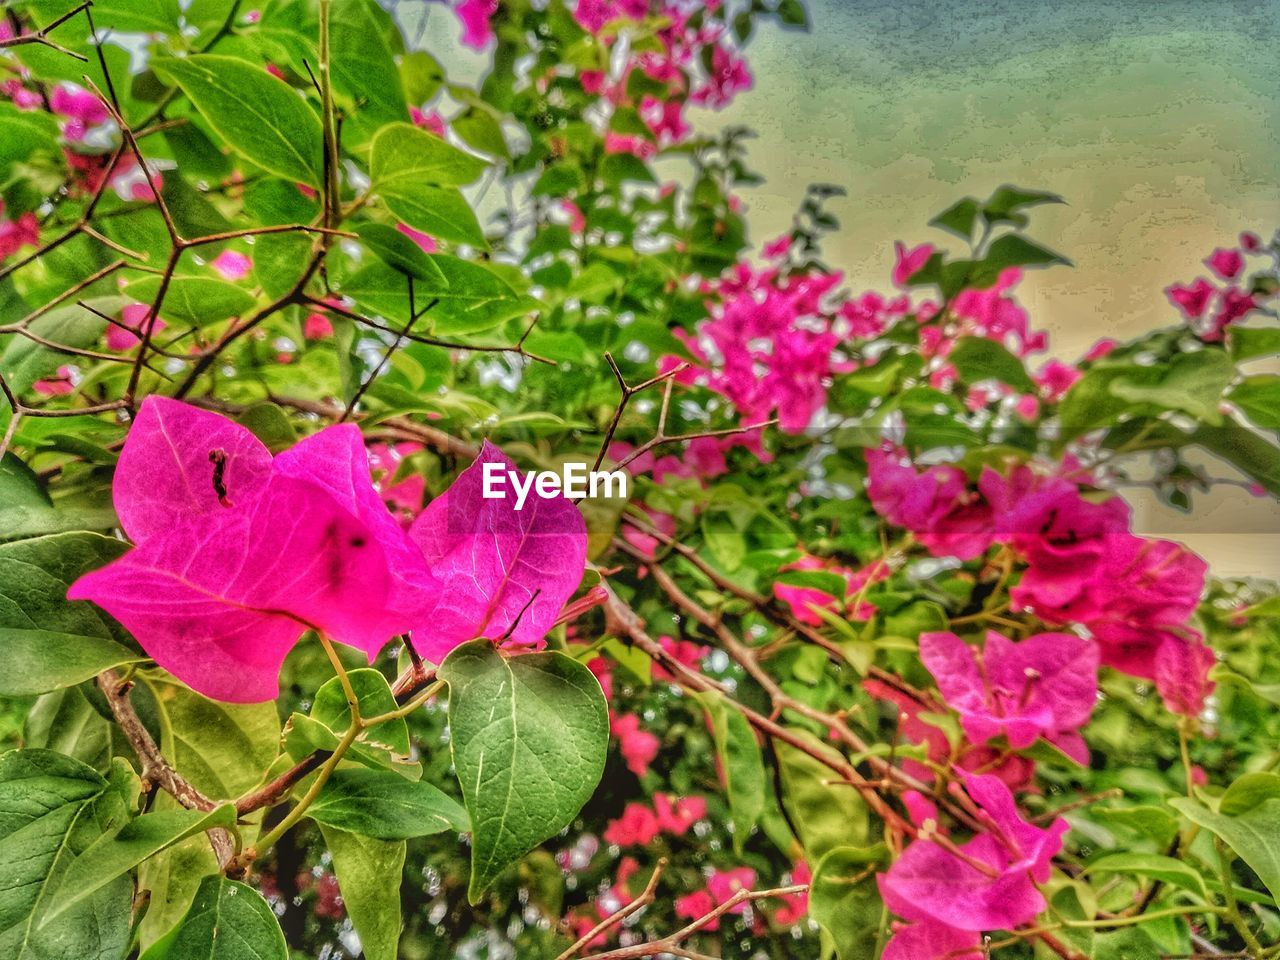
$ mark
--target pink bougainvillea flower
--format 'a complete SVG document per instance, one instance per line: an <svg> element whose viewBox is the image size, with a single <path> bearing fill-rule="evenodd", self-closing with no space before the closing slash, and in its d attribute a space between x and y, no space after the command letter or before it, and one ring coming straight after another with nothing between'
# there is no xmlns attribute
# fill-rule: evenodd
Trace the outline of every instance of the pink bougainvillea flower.
<svg viewBox="0 0 1280 960"><path fill-rule="evenodd" d="M403 223L398 223L396 229L415 242L424 253L431 254L439 252L439 245L436 239L429 234L415 229Z"/></svg>
<svg viewBox="0 0 1280 960"><path fill-rule="evenodd" d="M272 455L253 433L221 415L168 398L153 396L146 398L122 448L113 482L113 502L123 530L136 544L165 533L184 520L197 520L252 501L265 489L272 471Z"/></svg>
<svg viewBox="0 0 1280 960"><path fill-rule="evenodd" d="M762 252L764 257L769 260L781 260L787 256L791 248L793 241L792 235L788 233L780 236L774 240L764 245Z"/></svg>
<svg viewBox="0 0 1280 960"><path fill-rule="evenodd" d="M933 244L926 243L909 249L901 242L895 242L894 246L896 262L892 274L892 282L899 287L907 286L912 276L921 270L926 264L934 252Z"/></svg>
<svg viewBox="0 0 1280 960"><path fill-rule="evenodd" d="M920 657L934 677L946 703L959 713L965 734L976 743L984 743L1003 732L1014 749L1024 749L1041 737L1056 744L1080 763L1087 762L1088 752L1078 732L1091 715L1097 692L1098 649L1094 643L1070 633L1044 633L1015 643L994 632L988 632L985 648L980 652L951 632L933 632L920 635Z"/></svg>
<svg viewBox="0 0 1280 960"><path fill-rule="evenodd" d="M1179 308L1187 319L1194 320L1202 317L1215 291L1213 286L1206 280L1198 277L1191 285L1185 285L1175 284L1166 289L1165 293L1173 304Z"/></svg>
<svg viewBox="0 0 1280 960"><path fill-rule="evenodd" d="M621 753L629 770L639 777L647 773L651 762L657 756L660 746L660 740L656 735L640 728L640 718L634 714L626 714L613 717L611 724L611 733L618 740Z"/></svg>
<svg viewBox="0 0 1280 960"><path fill-rule="evenodd" d="M39 246L39 223L34 213L29 211L23 213L15 221L4 218L4 203L0 198L0 262L17 253L25 246Z"/></svg>
<svg viewBox="0 0 1280 960"><path fill-rule="evenodd" d="M147 304L126 304L121 310L119 326L114 324L108 327L105 336L105 343L109 350L122 351L131 349L139 343L142 326L151 310ZM164 329L167 325L163 319L156 317L152 323L152 335Z"/></svg>
<svg viewBox="0 0 1280 960"><path fill-rule="evenodd" d="M516 471L514 463L486 440L476 460L462 472L446 492L431 502L414 523L409 534L425 555L429 567L442 584L443 595L427 629L414 631L413 644L425 658L438 663L453 647L472 638L509 639L514 645L539 646L565 603L579 585L586 562L587 534L582 516L575 505L561 494L543 497L531 489L522 509L516 510L516 495L510 482L503 484L504 499L484 498L484 465L495 464L505 477Z"/></svg>
<svg viewBox="0 0 1280 960"><path fill-rule="evenodd" d="M844 606L844 596L836 597L816 587L794 585L776 581L774 585L774 595L789 607L793 617L802 623L819 627L826 622L814 608L833 611ZM783 566L779 571L822 571L846 577L846 585L850 571L811 555L806 554L794 562Z"/></svg>
<svg viewBox="0 0 1280 960"><path fill-rule="evenodd" d="M717 905L725 904L738 892L752 889L756 882L756 872L749 867L742 866L723 870L713 870L708 880L708 889ZM746 902L734 906L728 912L732 914L740 914L746 911Z"/></svg>
<svg viewBox="0 0 1280 960"><path fill-rule="evenodd" d="M499 0L463 0L454 10L463 27L460 43L477 51L485 49L494 38L490 20L499 7Z"/></svg>
<svg viewBox="0 0 1280 960"><path fill-rule="evenodd" d="M413 124L443 138L446 132L446 124L444 118L436 111L425 112L416 107L410 107L410 116Z"/></svg>
<svg viewBox="0 0 1280 960"><path fill-rule="evenodd" d="M1079 369L1071 365L1056 359L1051 359L1036 374L1034 379L1049 401L1058 401L1083 375Z"/></svg>
<svg viewBox="0 0 1280 960"><path fill-rule="evenodd" d="M214 413L166 398L149 397L143 404L119 459L112 494L121 525L137 546L115 562L76 581L68 596L97 602L126 626L155 660L199 692L231 702L255 702L275 697L280 663L304 630L312 627L373 657L394 634L408 631L427 618L439 592L420 554L385 508L372 485L358 429L335 426L319 432L275 459L250 431Z"/></svg>
<svg viewBox="0 0 1280 960"><path fill-rule="evenodd" d="M619 846L648 845L658 836L662 829L657 814L643 803L631 802L625 806L622 816L608 824L603 836L606 841Z"/></svg>
<svg viewBox="0 0 1280 960"><path fill-rule="evenodd" d="M983 954L980 948L981 938L977 932L960 930L931 920L924 920L899 927L885 945L881 956L882 960L982 960Z"/></svg>
<svg viewBox="0 0 1280 960"><path fill-rule="evenodd" d="M675 913L677 917L693 920L703 917L713 911L717 905L708 890L701 890L678 897L674 902ZM719 929L719 919L715 918L700 928L709 931L715 931Z"/></svg>
<svg viewBox="0 0 1280 960"><path fill-rule="evenodd" d="M226 280L237 281L245 278L252 269L252 261L248 256L240 252L228 249L223 251L209 263L210 267Z"/></svg>
<svg viewBox="0 0 1280 960"><path fill-rule="evenodd" d="M896 914L908 920L933 922L967 932L1013 928L1032 919L1045 909L1045 901L1035 885L1049 880L1052 858L1062 847L1062 836L1070 827L1059 817L1046 831L1021 819L1008 786L992 774L965 777L965 789L980 809L991 832L980 834L960 846L965 860L927 839L913 841L888 871L876 877L886 905ZM988 870L979 869L973 862L984 864Z"/></svg>
<svg viewBox="0 0 1280 960"><path fill-rule="evenodd" d="M1217 276L1224 280L1234 280L1240 273L1244 266L1244 256L1236 249L1216 248L1213 252L1204 262Z"/></svg>
<svg viewBox="0 0 1280 960"><path fill-rule="evenodd" d="M369 640L355 612L380 605L385 597L385 557L367 529L316 486L275 475L257 493L213 514L178 518L114 562L77 580L67 597L93 600L130 630L156 662L203 695L232 702L256 702L275 698L278 692L278 673L285 656L308 625L364 649ZM219 503L208 474L198 489L176 499L192 504ZM146 519L176 514L165 508Z"/></svg>
<svg viewBox="0 0 1280 960"><path fill-rule="evenodd" d="M774 921L781 926L791 926L801 921L808 913L808 895L806 891L801 893L784 895L780 898L783 905L774 913ZM791 884L809 884L812 879L812 873L806 861L802 860L795 864L792 873Z"/></svg>
<svg viewBox="0 0 1280 960"><path fill-rule="evenodd" d="M693 668L699 668L703 659L709 651L708 647L690 641L678 640L669 636L663 635L658 638L660 646L678 662ZM663 667L655 661L652 672L654 679L674 682L672 675Z"/></svg>
<svg viewBox="0 0 1280 960"><path fill-rule="evenodd" d="M38 380L33 383L32 388L36 393L46 396L53 396L66 395L74 392L76 376L74 368L66 364L57 368L56 376Z"/></svg>
<svg viewBox="0 0 1280 960"><path fill-rule="evenodd" d="M50 105L55 112L67 118L63 125L63 133L66 140L73 142L82 141L90 128L103 124L109 119L110 115L101 100L91 92L71 85L58 85L50 95Z"/></svg>
<svg viewBox="0 0 1280 960"><path fill-rule="evenodd" d="M319 487L368 529L385 554L387 565L386 598L380 610L369 611L365 650L371 660L391 635L409 629L412 636L430 629L430 622L440 596L441 587L424 562L421 552L387 508L372 481L370 464L359 428L352 424L339 424L317 432L275 458L274 467L278 474L309 482Z"/></svg>
<svg viewBox="0 0 1280 960"><path fill-rule="evenodd" d="M1083 359L1087 362L1093 362L1102 359L1111 353L1119 346L1119 342L1111 338L1102 338L1093 344L1086 353Z"/></svg>
<svg viewBox="0 0 1280 960"><path fill-rule="evenodd" d="M660 792L654 794L654 807L662 832L682 837L694 823L706 816L706 801L704 797L698 796L681 797L673 802L669 795Z"/></svg>
<svg viewBox="0 0 1280 960"><path fill-rule="evenodd" d="M936 556L950 555L966 560L980 556L992 544L991 509L982 498L968 489L968 478L960 469L948 466L933 466L919 473L899 450L867 450L866 455L868 470L868 494L877 512L895 525L911 531Z"/></svg>
<svg viewBox="0 0 1280 960"><path fill-rule="evenodd" d="M1248 253L1256 253L1262 249L1262 241L1258 234L1248 231L1240 233L1238 240L1241 248Z"/></svg>

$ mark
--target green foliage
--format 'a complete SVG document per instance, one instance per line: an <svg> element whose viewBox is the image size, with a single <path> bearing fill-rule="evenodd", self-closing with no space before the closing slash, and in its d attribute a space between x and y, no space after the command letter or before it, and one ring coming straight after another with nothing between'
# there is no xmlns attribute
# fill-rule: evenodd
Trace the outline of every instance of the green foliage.
<svg viewBox="0 0 1280 960"><path fill-rule="evenodd" d="M485 640L458 647L440 667L440 677L450 685L449 710L452 755L472 826L472 867L469 896L473 902L521 855L568 825L591 795L603 769L608 730L607 709L597 681L585 667L560 653L543 653L508 659L498 654Z"/></svg>

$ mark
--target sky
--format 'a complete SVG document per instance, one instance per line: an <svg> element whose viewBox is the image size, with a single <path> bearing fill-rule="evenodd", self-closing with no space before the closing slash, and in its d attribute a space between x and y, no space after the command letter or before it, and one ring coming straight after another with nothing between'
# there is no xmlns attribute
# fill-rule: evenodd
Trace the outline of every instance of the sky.
<svg viewBox="0 0 1280 960"><path fill-rule="evenodd" d="M1030 274L1020 289L1034 324L1051 332L1051 355L1076 358L1099 336L1128 338L1175 320L1162 289L1205 272L1200 260L1247 228L1268 236L1280 223L1280 76L1275 59L1280 30L1279 0L811 0L811 32L784 31L764 23L747 51L756 85L722 113L692 111L696 126L707 132L732 123L756 130L750 159L766 183L743 192L756 245L785 231L810 182L838 183L849 195L830 204L843 228L826 243L827 261L844 271L853 290L887 288L894 240L947 242L947 236L925 226L929 218L963 195L985 196L1002 183L1057 191L1068 203L1035 211L1030 235L1071 258L1077 266ZM1223 574L1280 576L1280 506L1236 488L1220 488L1188 517L1163 509L1139 491L1130 491L1142 530L1178 538L1206 554ZM441 4L426 4L422 42L437 55L455 45L457 23ZM463 77L479 64L458 58Z"/></svg>

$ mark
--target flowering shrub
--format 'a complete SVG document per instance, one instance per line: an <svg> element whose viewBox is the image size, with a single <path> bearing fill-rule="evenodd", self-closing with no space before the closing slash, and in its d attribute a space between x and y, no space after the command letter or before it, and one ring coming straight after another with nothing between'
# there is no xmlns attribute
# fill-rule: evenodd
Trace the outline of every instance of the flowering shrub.
<svg viewBox="0 0 1280 960"><path fill-rule="evenodd" d="M1139 534L1119 487L1139 481L1183 511L1216 482L1280 496L1278 244L1249 231L1205 259L1206 275L1168 287L1170 325L1127 343L1101 341L1076 363L1042 357L1049 342L1017 297L1024 272L1067 263L1030 231L1033 212L1056 195L1008 186L940 212L933 244L885 243L885 290L855 291L822 258L833 187L813 187L784 237L752 241L737 187L754 182L742 130L695 137L694 113L722 108L755 82L746 58L754 30L806 25L798 0L462 0L430 10L494 66L475 88L459 84L373 0L23 1L0 19L0 629L6 749L0 756L0 946L15 958L547 957L742 956L872 958L1280 956L1280 611L1272 583L1218 580L1185 545ZM486 465L520 473L572 465L627 471L626 493L583 498L488 489Z"/></svg>

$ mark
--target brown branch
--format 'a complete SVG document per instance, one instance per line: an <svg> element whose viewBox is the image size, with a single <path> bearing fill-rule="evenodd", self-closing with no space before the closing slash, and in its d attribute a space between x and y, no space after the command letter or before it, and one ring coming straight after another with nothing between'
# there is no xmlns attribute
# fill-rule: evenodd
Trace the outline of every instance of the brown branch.
<svg viewBox="0 0 1280 960"><path fill-rule="evenodd" d="M643 892L636 898L607 917L582 936L570 947L559 955L555 960L569 960L601 934L614 927L653 902L656 888L668 861L664 856L658 860Z"/></svg>
<svg viewBox="0 0 1280 960"><path fill-rule="evenodd" d="M136 712L129 698L130 682L123 682L113 669L107 669L98 675L97 684L107 701L115 720L139 759L144 792L148 792L153 785L162 788L183 806L191 810L212 811L219 806L190 783L169 764ZM227 830L218 827L207 831L220 867L225 867L234 858L234 846Z"/></svg>
<svg viewBox="0 0 1280 960"><path fill-rule="evenodd" d="M740 889L724 902L679 930L660 939L590 955L582 960L629 960L669 953L684 957L699 956L680 949L681 942L743 904L759 900L785 897L809 892L809 884L798 884L758 891ZM861 877L868 876L871 872L867 871Z"/></svg>
<svg viewBox="0 0 1280 960"><path fill-rule="evenodd" d="M91 5L90 0L86 0L57 18L44 27L37 30L33 33L23 34L0 41L0 49L9 48L27 44L41 44L81 62L87 62L87 58L81 54L72 51L49 39L48 34L84 10L87 14L87 8Z"/></svg>

